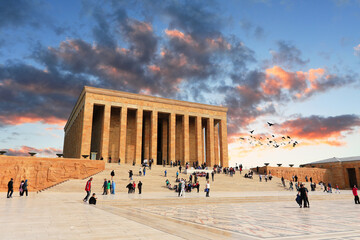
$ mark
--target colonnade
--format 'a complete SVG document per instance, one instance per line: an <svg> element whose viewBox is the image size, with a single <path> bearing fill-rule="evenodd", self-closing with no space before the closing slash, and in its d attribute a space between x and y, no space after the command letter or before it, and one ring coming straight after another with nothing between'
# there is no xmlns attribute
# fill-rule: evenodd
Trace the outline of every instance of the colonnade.
<svg viewBox="0 0 360 240"><path fill-rule="evenodd" d="M182 164L197 162L200 164L206 162L207 166L212 166L215 164L228 165L227 134L226 118L195 113L187 113L146 108L122 105L123 106L113 106L110 104L96 104L85 102L84 108L81 149L81 155L90 155L91 152L97 152L97 157L116 162L120 159L122 163L141 163L143 159L153 159L155 163L160 164L164 161L168 162L180 160Z"/></svg>

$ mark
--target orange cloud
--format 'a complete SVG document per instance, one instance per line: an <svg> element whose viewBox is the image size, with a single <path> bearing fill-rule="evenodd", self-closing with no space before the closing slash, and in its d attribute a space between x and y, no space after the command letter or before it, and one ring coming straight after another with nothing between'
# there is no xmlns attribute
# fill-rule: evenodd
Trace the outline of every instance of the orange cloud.
<svg viewBox="0 0 360 240"><path fill-rule="evenodd" d="M294 92L294 96L298 98L302 97L306 94L308 94L318 89L321 83L321 79L328 80L332 75L325 75L325 69L320 68L316 69L311 69L307 72L300 71L292 72L287 71L282 68L278 66L274 66L265 70L266 77L264 83L261 84L264 93L270 95L275 95L280 93L282 89Z"/></svg>
<svg viewBox="0 0 360 240"><path fill-rule="evenodd" d="M16 115L10 116L0 116L0 123L2 123L8 125L18 125L28 123L34 123L39 122L49 124L53 124L61 126L63 126L66 124L66 120L54 117L46 117L44 118L29 114L28 115L20 116Z"/></svg>
<svg viewBox="0 0 360 240"><path fill-rule="evenodd" d="M191 36L192 35L187 35L183 33L182 32L175 29L176 30L170 30L166 29L165 32L166 35L171 38L175 38L184 42L194 47L197 47L198 45Z"/></svg>
<svg viewBox="0 0 360 240"><path fill-rule="evenodd" d="M13 156L29 156L28 152L33 152L37 153L37 155L45 157L56 157L57 152L58 153L62 153L62 149L58 149L50 147L48 148L40 149L27 146L22 146L19 148L15 149L9 148L11 149L5 149L6 153L7 151L6 155Z"/></svg>

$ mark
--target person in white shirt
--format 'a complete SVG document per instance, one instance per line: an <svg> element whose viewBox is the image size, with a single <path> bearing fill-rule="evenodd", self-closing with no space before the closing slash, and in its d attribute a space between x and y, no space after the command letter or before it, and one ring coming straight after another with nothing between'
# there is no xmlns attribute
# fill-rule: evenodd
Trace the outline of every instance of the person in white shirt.
<svg viewBox="0 0 360 240"><path fill-rule="evenodd" d="M206 197L209 197L210 188L210 184L208 180L206 186Z"/></svg>

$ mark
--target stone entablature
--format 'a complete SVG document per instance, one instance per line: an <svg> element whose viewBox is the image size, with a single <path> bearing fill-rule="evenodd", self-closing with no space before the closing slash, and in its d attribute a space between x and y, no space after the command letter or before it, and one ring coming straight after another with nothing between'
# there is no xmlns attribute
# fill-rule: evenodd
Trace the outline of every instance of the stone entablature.
<svg viewBox="0 0 360 240"><path fill-rule="evenodd" d="M112 161L116 162L120 158L122 162L139 163L144 159L154 159L155 163L161 164L163 160L167 162L179 160L183 163L196 161L200 164L206 161L208 165L220 164L228 167L227 132L226 120L227 108L222 107L162 98L90 87L85 86L71 114L65 127L64 156L79 158L83 155L88 155L92 152L97 152L97 157L107 160L110 156Z"/></svg>

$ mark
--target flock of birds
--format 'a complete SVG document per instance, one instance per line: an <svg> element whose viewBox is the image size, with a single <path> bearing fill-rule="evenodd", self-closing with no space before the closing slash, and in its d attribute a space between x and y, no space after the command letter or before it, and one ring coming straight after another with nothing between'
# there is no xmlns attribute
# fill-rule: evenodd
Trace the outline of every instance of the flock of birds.
<svg viewBox="0 0 360 240"><path fill-rule="evenodd" d="M298 143L298 142L290 137L291 136L283 136L278 138L273 134L270 135L272 136L257 136L259 137L253 136L254 131L256 130L252 130L248 132L250 132L250 136L246 137L239 137L239 139L245 142L248 141L249 144L253 146L267 146L271 147L278 148L281 146L291 145L295 148ZM274 125L275 125L275 123L267 122L268 126L270 127Z"/></svg>

